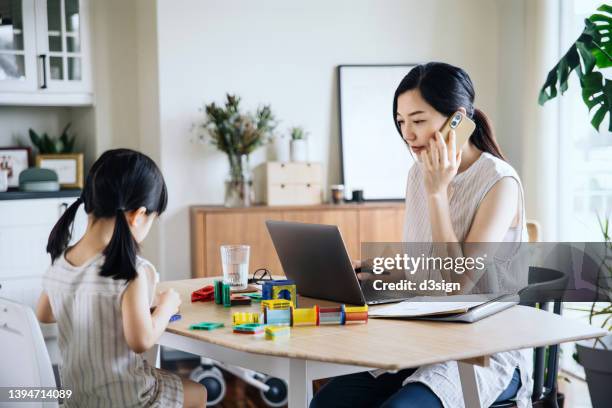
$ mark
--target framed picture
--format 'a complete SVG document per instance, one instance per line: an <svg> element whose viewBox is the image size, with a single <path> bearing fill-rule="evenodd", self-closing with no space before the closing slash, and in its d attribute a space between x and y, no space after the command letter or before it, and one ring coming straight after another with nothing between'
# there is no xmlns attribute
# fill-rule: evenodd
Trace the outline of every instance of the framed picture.
<svg viewBox="0 0 612 408"><path fill-rule="evenodd" d="M75 154L40 154L36 156L36 166L42 168L53 169L58 175L58 180L62 188L83 188L83 153L77 153Z"/></svg>
<svg viewBox="0 0 612 408"><path fill-rule="evenodd" d="M8 171L8 187L19 187L19 175L21 172L29 167L30 148L26 147L0 147L0 170L4 170Z"/></svg>

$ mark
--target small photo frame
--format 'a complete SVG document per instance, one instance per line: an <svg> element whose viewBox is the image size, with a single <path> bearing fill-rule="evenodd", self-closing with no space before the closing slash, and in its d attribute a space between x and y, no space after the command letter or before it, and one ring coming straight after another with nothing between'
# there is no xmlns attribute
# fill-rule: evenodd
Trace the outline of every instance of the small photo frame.
<svg viewBox="0 0 612 408"><path fill-rule="evenodd" d="M40 168L52 169L57 173L59 183L62 188L83 188L83 153L76 153L74 154L40 154L36 156L36 166Z"/></svg>
<svg viewBox="0 0 612 408"><path fill-rule="evenodd" d="M30 147L0 147L0 170L8 171L8 188L19 187L19 175L21 172L29 167Z"/></svg>

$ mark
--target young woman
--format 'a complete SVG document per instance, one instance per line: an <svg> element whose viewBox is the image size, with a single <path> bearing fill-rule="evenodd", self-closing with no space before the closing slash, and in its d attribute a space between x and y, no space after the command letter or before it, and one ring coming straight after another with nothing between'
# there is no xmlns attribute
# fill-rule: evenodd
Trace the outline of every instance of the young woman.
<svg viewBox="0 0 612 408"><path fill-rule="evenodd" d="M153 314L150 309L154 302L155 284L160 279L152 264L137 255L139 243L146 237L155 218L165 210L167 201L167 190L162 174L150 158L138 152L126 149L106 151L93 165L87 177L82 196L64 213L51 232L47 247L53 262L43 279L43 291L37 307L37 317L43 323L58 322L59 345L63 361L61 368L62 387L73 390L71 398L64 401L66 407L126 407L149 406L172 407L203 407L206 403L206 390L201 385L168 372L149 366L141 354L153 346L166 328L172 315L177 312L181 299L173 289L161 292ZM86 233L74 246L67 248L75 215L80 204L84 204L89 219Z"/></svg>
<svg viewBox="0 0 612 408"><path fill-rule="evenodd" d="M505 160L494 136L491 125L485 114L474 106L475 93L472 82L466 72L449 64L434 62L414 67L399 84L393 100L393 115L398 132L418 161L409 171L407 183L404 242L438 242L442 243L515 242L527 241L522 188L518 175ZM324 386L312 401L311 407L427 407L455 408L464 406L461 385L456 361L391 373L380 370L337 377ZM487 407L496 401L516 397L518 408L530 406L532 364L529 352L525 350L493 354L490 367L476 367L477 381L483 407ZM476 129L463 146L455 146L455 134L451 132L448 145L439 131L449 117L458 110L476 122ZM500 258L496 263L497 273L503 276L507 262Z"/></svg>

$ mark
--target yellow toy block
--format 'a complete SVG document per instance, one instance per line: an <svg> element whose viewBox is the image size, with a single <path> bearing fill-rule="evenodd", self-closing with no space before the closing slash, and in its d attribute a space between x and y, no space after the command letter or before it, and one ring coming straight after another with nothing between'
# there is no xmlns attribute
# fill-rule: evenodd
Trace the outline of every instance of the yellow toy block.
<svg viewBox="0 0 612 408"><path fill-rule="evenodd" d="M262 300L261 305L262 311L267 308L270 310L282 310L289 309L291 306L291 301L283 299L271 299L269 300Z"/></svg>
<svg viewBox="0 0 612 408"><path fill-rule="evenodd" d="M368 306L366 305L362 306L345 306L345 312L348 313L361 313L368 312Z"/></svg>
<svg viewBox="0 0 612 408"><path fill-rule="evenodd" d="M304 326L319 325L319 307L316 305L311 308L301 308L293 309L293 326Z"/></svg>
<svg viewBox="0 0 612 408"><path fill-rule="evenodd" d="M261 315L259 313L245 312L234 312L233 315L233 326L244 324L257 323L262 323Z"/></svg>
<svg viewBox="0 0 612 408"><path fill-rule="evenodd" d="M268 326L264 329L265 333L265 338L269 340L272 340L280 338L285 338L290 336L290 328L287 326Z"/></svg>

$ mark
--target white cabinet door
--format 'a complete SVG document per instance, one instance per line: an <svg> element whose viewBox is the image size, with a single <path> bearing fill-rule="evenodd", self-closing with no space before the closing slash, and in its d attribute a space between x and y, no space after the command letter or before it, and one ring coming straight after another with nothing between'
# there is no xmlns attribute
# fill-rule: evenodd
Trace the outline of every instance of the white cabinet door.
<svg viewBox="0 0 612 408"><path fill-rule="evenodd" d="M37 53L44 56L46 79L46 91L52 93L62 92L81 93L91 93L91 83L89 49L89 22L88 2L83 0L47 0L36 2Z"/></svg>
<svg viewBox="0 0 612 408"><path fill-rule="evenodd" d="M37 88L37 81L36 38L34 0L0 0L0 92L21 91L35 92Z"/></svg>
<svg viewBox="0 0 612 408"><path fill-rule="evenodd" d="M53 198L51 199L14 200L0 201L0 279L21 279L42 276L50 264L50 258L46 251L47 241L52 228L63 212L77 198ZM86 217L82 205L77 214L73 231L72 243L77 241L82 235L86 226Z"/></svg>
<svg viewBox="0 0 612 408"><path fill-rule="evenodd" d="M89 0L0 0L0 105L46 105L69 106L89 105L93 103L91 67Z"/></svg>

